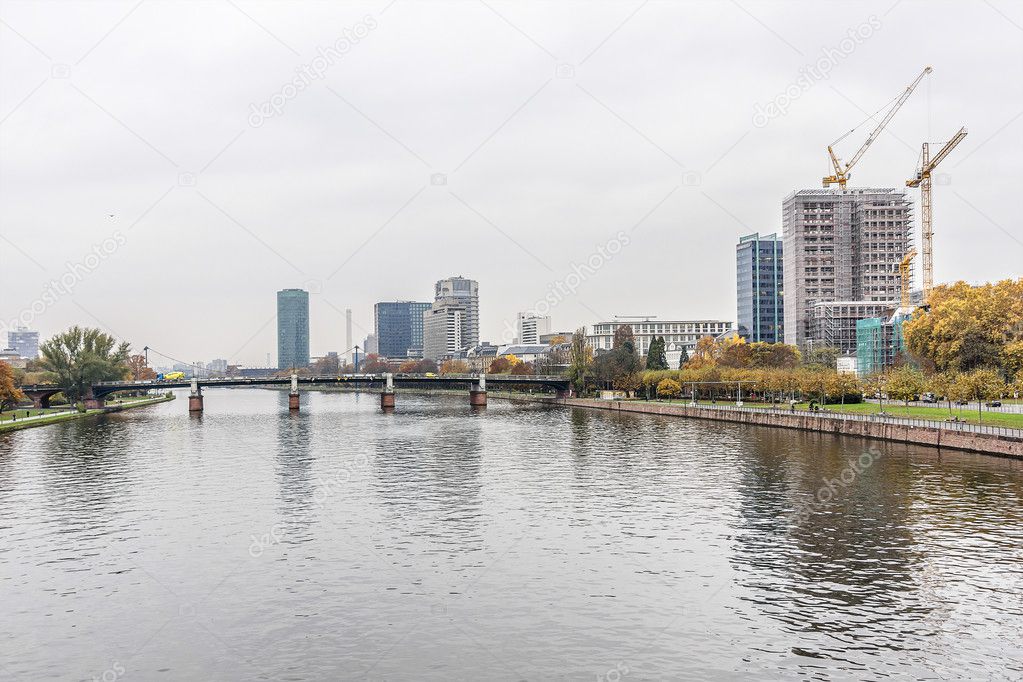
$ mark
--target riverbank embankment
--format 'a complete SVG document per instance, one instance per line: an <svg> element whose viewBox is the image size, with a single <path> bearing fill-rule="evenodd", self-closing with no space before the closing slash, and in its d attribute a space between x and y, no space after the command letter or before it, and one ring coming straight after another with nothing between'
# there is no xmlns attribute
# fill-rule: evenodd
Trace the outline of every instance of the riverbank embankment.
<svg viewBox="0 0 1023 682"><path fill-rule="evenodd" d="M911 419L894 419L839 413L791 412L758 408L693 406L653 401L601 400L582 398L559 398L524 395L515 399L610 411L694 418L861 437L960 450L1023 459L1023 430Z"/></svg>
<svg viewBox="0 0 1023 682"><path fill-rule="evenodd" d="M20 418L15 420L7 420L0 422L0 433L48 425L61 422L98 416L103 414L122 411L169 401L174 399L174 394L137 400L129 400L114 404L110 404L98 409L92 409L82 412L71 410Z"/></svg>

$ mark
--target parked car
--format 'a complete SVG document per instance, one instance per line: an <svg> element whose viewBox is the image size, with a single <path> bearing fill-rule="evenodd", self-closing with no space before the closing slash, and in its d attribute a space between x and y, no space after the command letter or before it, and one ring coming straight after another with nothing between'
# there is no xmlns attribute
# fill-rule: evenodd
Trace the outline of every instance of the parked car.
<svg viewBox="0 0 1023 682"><path fill-rule="evenodd" d="M938 403L938 398L934 393L928 392L921 395L921 401L925 403Z"/></svg>
<svg viewBox="0 0 1023 682"><path fill-rule="evenodd" d="M991 400L986 403L987 408L988 407L1001 407L1002 405L1001 401L999 400Z"/></svg>
<svg viewBox="0 0 1023 682"><path fill-rule="evenodd" d="M969 404L969 401L965 399L961 399L956 401L957 406L958 405L962 405L964 406Z"/></svg>

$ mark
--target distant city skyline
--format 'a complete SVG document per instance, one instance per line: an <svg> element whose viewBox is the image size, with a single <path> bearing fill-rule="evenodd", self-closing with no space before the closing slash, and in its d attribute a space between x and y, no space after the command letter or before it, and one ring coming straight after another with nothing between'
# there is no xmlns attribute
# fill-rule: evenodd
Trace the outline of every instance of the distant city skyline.
<svg viewBox="0 0 1023 682"><path fill-rule="evenodd" d="M345 351L345 310L352 309L353 340L373 333L373 303L388 300L430 300L435 279L459 271L484 288L478 338L500 342L520 311L534 310L568 331L622 314L657 314L663 319L734 319L736 312L734 245L741 234L782 232L780 202L792 189L817 187L830 170L825 147L885 105L928 63L934 69L852 173L851 187L901 187L914 174L922 141L941 143L966 124L971 134L941 169L934 188L936 281L985 281L1020 275L1023 240L1009 183L1023 153L1023 84L989 65L1018 65L1023 55L1018 7L1003 1L964 12L958 4L869 1L861 3L597 3L587 7L525 1L490 10L482 3L319 3L303 5L301 22L286 3L256 3L242 11L215 3L141 4L128 15L105 3L74 3L73 21L56 21L49 4L5 3L0 48L0 321L25 323L46 339L74 324L97 326L140 349L147 344L182 358L215 357L259 367L276 348L276 323L267 292L296 287L309 291L311 355ZM324 46L369 16L375 26L344 58L291 98L281 92ZM847 161L860 141L855 135L836 144ZM929 37L917 50L906 50L908 35ZM907 190L917 216L920 191ZM730 46L718 37L727 24ZM281 106L258 113L271 99Z"/></svg>

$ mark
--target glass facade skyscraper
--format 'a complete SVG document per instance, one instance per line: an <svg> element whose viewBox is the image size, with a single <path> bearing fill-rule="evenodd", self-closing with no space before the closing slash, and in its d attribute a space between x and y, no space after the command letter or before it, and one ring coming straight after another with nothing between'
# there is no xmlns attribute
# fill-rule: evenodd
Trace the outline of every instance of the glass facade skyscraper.
<svg viewBox="0 0 1023 682"><path fill-rule="evenodd" d="M374 307L374 324L379 354L388 358L422 357L423 347L423 313L431 308L431 304L426 302L405 301L377 302Z"/></svg>
<svg viewBox="0 0 1023 682"><path fill-rule="evenodd" d="M277 292L278 357L278 369L303 368L309 366L309 300L307 291L299 289L286 289Z"/></svg>
<svg viewBox="0 0 1023 682"><path fill-rule="evenodd" d="M736 247L737 287L737 322L739 333L750 341L775 343L784 341L783 274L783 242L774 234L762 236L756 233L741 237Z"/></svg>

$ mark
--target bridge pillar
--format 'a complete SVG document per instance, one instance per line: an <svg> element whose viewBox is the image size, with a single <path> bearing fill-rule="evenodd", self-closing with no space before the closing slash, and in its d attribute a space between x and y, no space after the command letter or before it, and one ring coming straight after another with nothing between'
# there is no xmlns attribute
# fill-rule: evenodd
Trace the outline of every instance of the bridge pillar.
<svg viewBox="0 0 1023 682"><path fill-rule="evenodd" d="M49 394L36 394L27 396L31 398L34 409L45 409L50 407L50 398L53 397Z"/></svg>
<svg viewBox="0 0 1023 682"><path fill-rule="evenodd" d="M485 374L480 374L477 384L469 389L469 398L470 406L477 407L483 407L487 405L487 400L486 381Z"/></svg>
<svg viewBox="0 0 1023 682"><path fill-rule="evenodd" d="M83 397L83 401L85 409L100 409L104 408L105 404L104 398L97 398L90 386Z"/></svg>
<svg viewBox="0 0 1023 682"><path fill-rule="evenodd" d="M203 412L204 408L202 391L198 384L197 379L193 377L191 384L191 390L188 403L188 408L189 412Z"/></svg>
<svg viewBox="0 0 1023 682"><path fill-rule="evenodd" d="M395 406L395 394L393 380L393 375L390 373L385 373L385 385L381 395L381 408L385 411L393 410Z"/></svg>
<svg viewBox="0 0 1023 682"><path fill-rule="evenodd" d="M298 390L297 374L291 374L291 388L289 394L289 411L296 411L300 409L300 398Z"/></svg>

